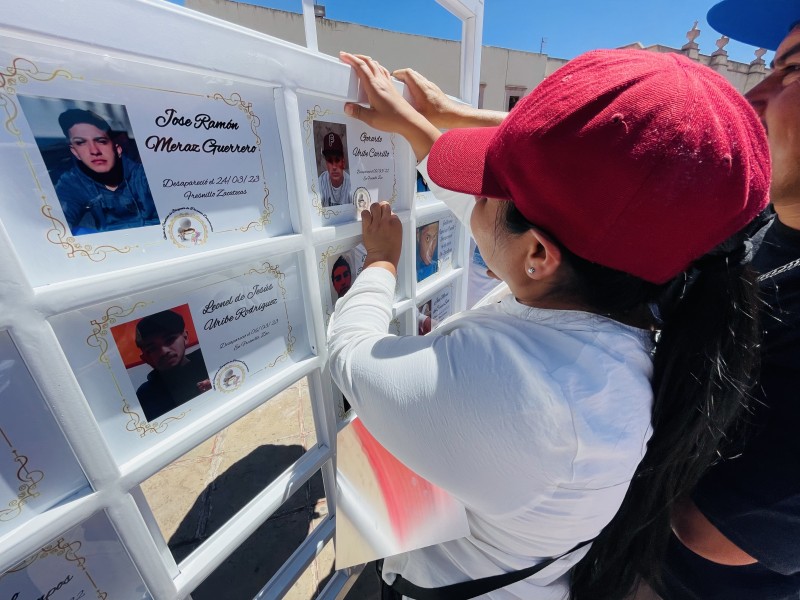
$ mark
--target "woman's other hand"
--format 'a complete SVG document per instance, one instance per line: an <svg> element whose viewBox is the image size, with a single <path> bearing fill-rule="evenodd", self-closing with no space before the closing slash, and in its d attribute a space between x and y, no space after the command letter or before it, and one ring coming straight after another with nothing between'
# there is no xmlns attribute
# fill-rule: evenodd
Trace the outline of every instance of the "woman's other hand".
<svg viewBox="0 0 800 600"><path fill-rule="evenodd" d="M409 104L395 88L388 70L370 57L340 52L341 61L353 67L367 96L370 106L366 107L350 102L345 104L345 113L362 121L371 127L383 131L399 133L409 142L418 161L427 156L434 142L440 135L439 130L429 121Z"/></svg>
<svg viewBox="0 0 800 600"><path fill-rule="evenodd" d="M391 206L388 202L372 203L369 209L362 212L362 225L363 243L367 253L365 260L364 267L377 266L384 268L396 275L402 247L402 224L396 214L392 213Z"/></svg>
<svg viewBox="0 0 800 600"><path fill-rule="evenodd" d="M496 126L500 124L508 113L479 109L466 104L461 104L452 100L435 84L419 73L409 68L393 71L392 76L406 84L412 99L411 105L434 125L441 129L449 129L463 127L473 127Z"/></svg>
<svg viewBox="0 0 800 600"><path fill-rule="evenodd" d="M419 73L409 68L393 71L392 76L401 81L407 86L412 99L411 105L434 125L441 129L457 128L459 119L464 111L464 107L452 100L435 84Z"/></svg>

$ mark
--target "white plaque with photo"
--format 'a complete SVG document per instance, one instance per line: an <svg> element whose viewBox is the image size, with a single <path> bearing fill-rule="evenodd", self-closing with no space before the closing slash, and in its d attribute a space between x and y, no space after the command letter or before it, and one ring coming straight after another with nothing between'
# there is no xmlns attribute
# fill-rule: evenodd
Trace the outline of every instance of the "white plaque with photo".
<svg viewBox="0 0 800 600"><path fill-rule="evenodd" d="M4 408L0 413L0 535L21 525L35 515L53 506L88 485L87 481L64 437L50 412L8 333L0 331L0 404Z"/></svg>
<svg viewBox="0 0 800 600"><path fill-rule="evenodd" d="M57 538L4 573L0 577L0 597L15 600L41 599L54 600L77 600L108 599L147 600L151 597L114 530L104 513L100 512Z"/></svg>
<svg viewBox="0 0 800 600"><path fill-rule="evenodd" d="M318 250L317 261L319 278L326 326L330 319L337 301L347 293L358 276L363 272L366 255L366 250L362 243L351 244L344 243L333 246L327 246ZM399 266L398 281L395 290L395 300L399 300L401 296L399 282L403 276L403 265L402 260ZM394 327L399 330L399 321Z"/></svg>
<svg viewBox="0 0 800 600"><path fill-rule="evenodd" d="M6 125L0 132L0 174L9 202L0 207L2 220L34 286L90 275L291 232L283 154L279 140L273 87L252 85L220 77L209 77L110 56L91 54L5 39L0 42L0 113Z"/></svg>
<svg viewBox="0 0 800 600"><path fill-rule="evenodd" d="M451 285L440 290L431 298L417 307L417 335L424 335L429 333L445 320L453 314L454 301L453 296L453 286Z"/></svg>
<svg viewBox="0 0 800 600"><path fill-rule="evenodd" d="M448 272L454 268L454 258L457 246L459 226L457 219L452 216L444 216L434 220L430 220L417 226L415 239L416 245L416 281L420 283L437 274Z"/></svg>
<svg viewBox="0 0 800 600"><path fill-rule="evenodd" d="M395 211L409 207L393 203L403 196L402 182L398 180L398 158L407 147L399 136L371 129L363 123L344 114L344 103L300 95L299 100L304 151L308 181L308 193L317 225L330 225L358 219L361 211L374 202L387 201L394 205Z"/></svg>
<svg viewBox="0 0 800 600"><path fill-rule="evenodd" d="M309 355L303 296L298 275L297 256L287 255L233 268L199 278L54 317L51 322L98 421L107 434L108 443L122 459L161 435L185 426L198 413L218 405L236 393L279 372L287 366Z"/></svg>

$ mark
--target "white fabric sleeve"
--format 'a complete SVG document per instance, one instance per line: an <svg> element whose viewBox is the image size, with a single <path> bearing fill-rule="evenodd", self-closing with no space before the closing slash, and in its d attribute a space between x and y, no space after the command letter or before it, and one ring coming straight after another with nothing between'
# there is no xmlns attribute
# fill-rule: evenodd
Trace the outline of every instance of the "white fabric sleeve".
<svg viewBox="0 0 800 600"><path fill-rule="evenodd" d="M531 431L513 431L499 437L494 427L485 424L498 418L489 405L496 394L513 395L520 383L513 379L497 387L496 378L485 376L496 368L492 356L503 351L491 330L466 326L455 329L444 335L396 336L388 334L395 282L391 273L379 267L369 267L362 272L345 297L339 300L329 325L328 342L332 378L373 436L403 463L422 476L449 491L466 503L476 507L521 503L522 498L496 498L509 474L496 465L499 455L505 464L530 464L529 450L537 445L525 440ZM476 482L474 475L476 469L489 475Z"/></svg>
<svg viewBox="0 0 800 600"><path fill-rule="evenodd" d="M430 178L427 171L427 156L417 164L417 169L424 178L427 183L429 188L435 197L447 205L448 207L464 226L471 237L470 221L471 213L475 204L475 199L473 196L444 189L435 184Z"/></svg>

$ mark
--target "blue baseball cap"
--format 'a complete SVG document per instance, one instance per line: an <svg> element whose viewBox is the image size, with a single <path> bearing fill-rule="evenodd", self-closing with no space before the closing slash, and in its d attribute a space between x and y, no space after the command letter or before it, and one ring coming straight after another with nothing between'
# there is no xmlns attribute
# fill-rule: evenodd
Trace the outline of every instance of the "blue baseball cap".
<svg viewBox="0 0 800 600"><path fill-rule="evenodd" d="M708 24L722 34L740 42L775 51L794 25L800 22L800 0L723 0L711 8L707 15Z"/></svg>

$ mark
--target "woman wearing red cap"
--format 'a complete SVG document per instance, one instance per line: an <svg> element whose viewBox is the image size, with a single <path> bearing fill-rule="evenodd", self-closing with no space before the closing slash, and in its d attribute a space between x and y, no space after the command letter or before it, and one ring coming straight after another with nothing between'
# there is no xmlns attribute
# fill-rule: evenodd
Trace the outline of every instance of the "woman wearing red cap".
<svg viewBox="0 0 800 600"><path fill-rule="evenodd" d="M637 573L653 576L667 539L670 506L677 497L691 487L718 452L726 430L740 413L756 363L755 288L742 229L766 207L770 175L765 134L750 106L721 76L680 56L633 51L597 51L576 58L537 87L497 126L440 131L397 93L386 70L367 56L341 55L354 68L369 98L370 109L349 103L345 110L376 128L401 133L409 142L432 189L470 229L491 273L508 284L511 294L499 303L457 315L423 338L388 335L403 226L385 202L362 213L366 268L336 309L329 332L331 374L371 433L406 465L453 494L467 506L471 536L385 559L382 580L407 597L521 599L604 599L625 597ZM414 96L424 95L424 80L402 73ZM447 586L468 581L458 590Z"/></svg>

